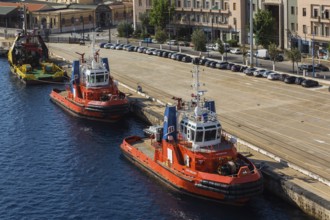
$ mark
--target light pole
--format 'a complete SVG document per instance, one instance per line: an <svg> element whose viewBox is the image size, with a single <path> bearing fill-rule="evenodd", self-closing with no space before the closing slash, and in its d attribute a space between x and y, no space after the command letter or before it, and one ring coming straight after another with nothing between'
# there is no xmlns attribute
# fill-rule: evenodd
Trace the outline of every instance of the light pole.
<svg viewBox="0 0 330 220"><path fill-rule="evenodd" d="M315 73L314 60L314 35L315 35L313 30L312 37L312 63L313 67L312 68L313 73L312 76L315 77Z"/></svg>
<svg viewBox="0 0 330 220"><path fill-rule="evenodd" d="M250 0L250 66L253 67L253 0Z"/></svg>

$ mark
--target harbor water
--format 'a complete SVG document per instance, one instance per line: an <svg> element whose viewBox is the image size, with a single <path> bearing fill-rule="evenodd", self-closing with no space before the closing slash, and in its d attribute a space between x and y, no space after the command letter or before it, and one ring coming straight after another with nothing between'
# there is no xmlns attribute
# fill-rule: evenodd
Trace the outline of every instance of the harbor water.
<svg viewBox="0 0 330 220"><path fill-rule="evenodd" d="M275 197L269 191L252 200L245 206L237 207L205 201L176 193L166 187L151 176L147 175L122 157L119 146L124 137L134 134L143 135L142 129L148 125L131 116L112 124L107 124L79 119L68 114L50 101L49 94L53 87L65 88L63 84L53 84L27 87L11 74L6 59L1 57L0 104L1 125L0 132L0 219L158 219L260 219L264 220L282 219L311 219L295 207Z"/></svg>

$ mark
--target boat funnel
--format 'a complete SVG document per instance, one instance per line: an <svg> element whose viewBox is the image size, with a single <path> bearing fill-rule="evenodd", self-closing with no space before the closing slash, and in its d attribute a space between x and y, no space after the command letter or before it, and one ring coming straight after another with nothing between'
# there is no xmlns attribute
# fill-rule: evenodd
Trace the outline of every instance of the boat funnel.
<svg viewBox="0 0 330 220"><path fill-rule="evenodd" d="M102 62L104 66L107 70L109 72L110 72L109 63L108 62L108 58L102 58Z"/></svg>
<svg viewBox="0 0 330 220"><path fill-rule="evenodd" d="M213 100L211 101L205 101L204 106L205 107L210 111L214 112L215 113L216 112L215 105L215 101Z"/></svg>
<svg viewBox="0 0 330 220"><path fill-rule="evenodd" d="M163 140L172 140L176 141L177 140L177 136L176 119L176 107L174 106L167 106L165 110L164 118L163 133Z"/></svg>

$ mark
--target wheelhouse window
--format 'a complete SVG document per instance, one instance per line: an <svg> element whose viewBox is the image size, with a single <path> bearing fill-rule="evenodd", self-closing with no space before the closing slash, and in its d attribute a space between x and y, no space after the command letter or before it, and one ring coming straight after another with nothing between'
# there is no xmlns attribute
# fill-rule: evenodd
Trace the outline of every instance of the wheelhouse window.
<svg viewBox="0 0 330 220"><path fill-rule="evenodd" d="M203 128L199 128L198 130L197 128L196 135L196 140L194 141L198 142L202 142L203 140L203 132L204 134L203 130L200 130Z"/></svg>
<svg viewBox="0 0 330 220"><path fill-rule="evenodd" d="M205 136L204 141L208 141L215 140L217 135L215 134L217 134L217 130L215 129L211 130L209 130L205 131Z"/></svg>
<svg viewBox="0 0 330 220"><path fill-rule="evenodd" d="M191 139L189 140L194 140L195 138L195 130L190 129L190 135Z"/></svg>

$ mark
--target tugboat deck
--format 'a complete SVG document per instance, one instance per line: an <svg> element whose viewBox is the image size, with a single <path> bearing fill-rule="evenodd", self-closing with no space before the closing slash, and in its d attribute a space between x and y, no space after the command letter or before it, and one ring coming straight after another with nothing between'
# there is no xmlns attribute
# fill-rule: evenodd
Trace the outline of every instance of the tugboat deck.
<svg viewBox="0 0 330 220"><path fill-rule="evenodd" d="M153 160L155 152L155 147L151 144L158 144L154 142L151 139L147 138L143 138L143 139L136 142L131 145L134 147Z"/></svg>

